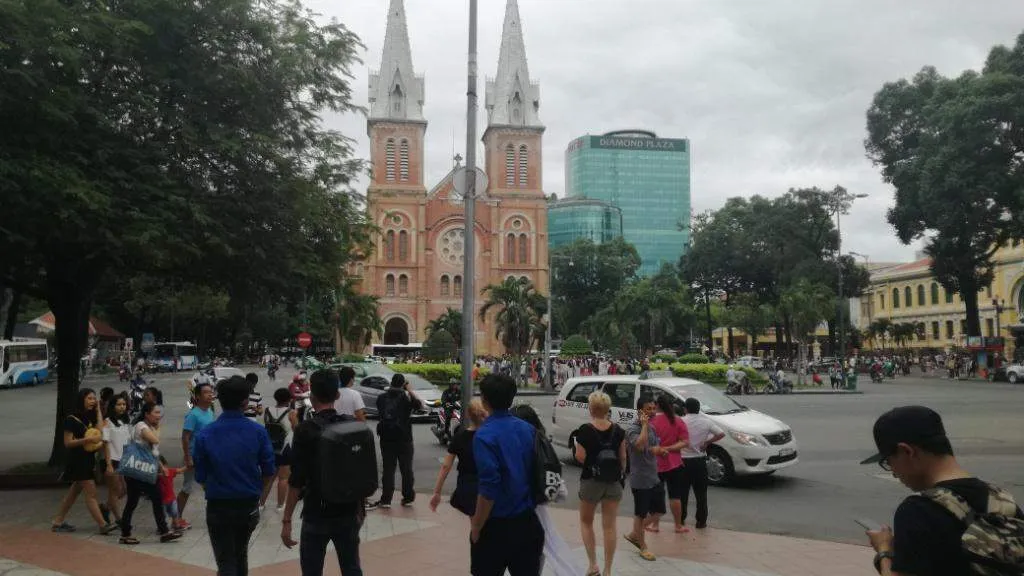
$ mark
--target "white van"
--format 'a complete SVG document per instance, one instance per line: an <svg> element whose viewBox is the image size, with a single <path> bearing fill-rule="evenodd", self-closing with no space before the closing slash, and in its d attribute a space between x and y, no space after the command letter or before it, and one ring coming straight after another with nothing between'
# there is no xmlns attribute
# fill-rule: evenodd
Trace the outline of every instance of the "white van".
<svg viewBox="0 0 1024 576"><path fill-rule="evenodd" d="M708 469L709 481L714 484L725 484L738 475L768 474L798 463L797 445L790 428L782 422L758 411L745 407L711 386L696 380L652 373L639 376L592 376L571 378L563 386L553 408L551 434L555 443L574 449L573 434L578 427L590 421L587 399L589 394L602 389L612 400L611 419L624 427L636 418L636 400L641 393L654 397L666 393L672 397L678 413L682 414L684 399L693 397L700 401L703 413L710 417L726 434L724 438L708 448Z"/></svg>

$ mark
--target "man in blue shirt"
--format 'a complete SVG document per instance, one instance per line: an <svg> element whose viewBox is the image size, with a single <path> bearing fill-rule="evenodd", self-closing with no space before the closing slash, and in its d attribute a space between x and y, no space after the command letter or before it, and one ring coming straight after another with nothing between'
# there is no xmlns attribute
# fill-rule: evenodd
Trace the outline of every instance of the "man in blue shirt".
<svg viewBox="0 0 1024 576"><path fill-rule="evenodd" d="M507 569L511 576L540 576L545 533L536 513L531 487L535 461L535 430L532 425L508 413L516 392L516 385L510 376L490 374L481 381L480 388L483 403L490 415L474 436L473 451L478 473L478 493L476 511L471 523L471 575L476 576L502 576Z"/></svg>
<svg viewBox="0 0 1024 576"><path fill-rule="evenodd" d="M185 417L181 439L184 458L185 471L183 477L183 485L177 497L179 519L175 521L174 529L183 530L191 528L191 524L184 520L184 511L190 496L196 485L195 479L193 458L195 450L195 442L198 435L205 427L214 421L215 415L213 407L214 395L212 384L207 382L196 383L193 389L194 406Z"/></svg>
<svg viewBox="0 0 1024 576"><path fill-rule="evenodd" d="M196 438L193 460L196 480L204 486L207 502L207 527L217 566L219 576L243 576L247 574L247 558L249 538L260 521L259 500L264 490L268 489L276 471L274 452L269 436L264 427L246 418L243 413L248 401L250 387L243 377L235 376L217 383L217 393L223 412L220 418L205 427Z"/></svg>

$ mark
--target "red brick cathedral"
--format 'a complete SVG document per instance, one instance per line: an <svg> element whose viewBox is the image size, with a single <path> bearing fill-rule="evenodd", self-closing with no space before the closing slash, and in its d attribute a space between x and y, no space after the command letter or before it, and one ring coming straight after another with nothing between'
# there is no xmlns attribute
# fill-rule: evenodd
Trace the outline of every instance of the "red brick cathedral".
<svg viewBox="0 0 1024 576"><path fill-rule="evenodd" d="M370 75L368 131L371 143L372 180L367 191L369 216L380 228L377 250L364 268L362 290L380 296L385 344L423 343L427 323L443 314L448 307L462 311L464 247L464 205L453 188L454 170L428 188L424 179L424 150L427 125L424 78L414 72L403 0L391 0L380 70ZM507 0L499 60L495 77L487 80L485 104L488 120L483 136L485 155L482 163L489 181L485 194L478 194L475 228L477 294L473 314L478 318L481 288L512 276L531 279L542 294L548 291L548 246L546 200L542 187L542 139L544 128L539 119L539 85L530 80L517 0ZM495 336L493 317L484 322L477 321L475 339L477 354L501 354L505 351ZM464 99L462 86L445 87L445 98Z"/></svg>

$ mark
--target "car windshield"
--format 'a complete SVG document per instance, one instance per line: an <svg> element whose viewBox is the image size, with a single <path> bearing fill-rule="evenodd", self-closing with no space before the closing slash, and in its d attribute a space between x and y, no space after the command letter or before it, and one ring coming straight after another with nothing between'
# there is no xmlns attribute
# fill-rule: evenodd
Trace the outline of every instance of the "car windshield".
<svg viewBox="0 0 1024 576"><path fill-rule="evenodd" d="M405 374L405 377L413 390L436 390L435 386L425 379L417 375Z"/></svg>
<svg viewBox="0 0 1024 576"><path fill-rule="evenodd" d="M748 408L739 404L718 390L706 384L685 384L673 386L672 390L682 398L696 398L701 403L701 411L706 414L713 415L736 413L748 410Z"/></svg>

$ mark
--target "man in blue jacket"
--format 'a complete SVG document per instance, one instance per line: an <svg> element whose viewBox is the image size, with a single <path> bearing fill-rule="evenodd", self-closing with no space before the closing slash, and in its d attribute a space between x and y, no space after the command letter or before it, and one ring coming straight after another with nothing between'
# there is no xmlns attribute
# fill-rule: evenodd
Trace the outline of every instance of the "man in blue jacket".
<svg viewBox="0 0 1024 576"><path fill-rule="evenodd" d="M249 540L260 520L259 499L264 490L268 488L276 472L274 452L269 436L264 427L245 417L243 411L247 407L250 388L244 377L235 376L217 383L217 393L223 412L217 420L203 428L196 438L194 453L195 480L204 486L207 503L207 527L217 566L219 576L245 576L248 571L247 556Z"/></svg>

